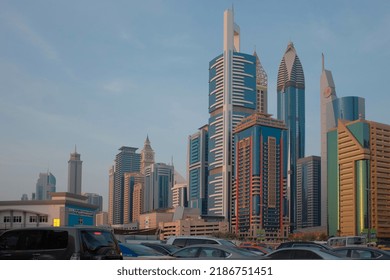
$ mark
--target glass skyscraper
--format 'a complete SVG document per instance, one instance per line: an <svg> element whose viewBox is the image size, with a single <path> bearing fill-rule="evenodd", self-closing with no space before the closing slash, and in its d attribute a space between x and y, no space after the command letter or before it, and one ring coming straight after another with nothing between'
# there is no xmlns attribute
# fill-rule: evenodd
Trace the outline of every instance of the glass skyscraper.
<svg viewBox="0 0 390 280"><path fill-rule="evenodd" d="M296 203L297 199L296 194L296 163L298 158L304 157L305 153L305 84L303 68L292 42L291 41L288 45L279 67L277 81L277 118L285 122L288 132L286 144L288 160L288 169L287 188L289 204L289 209L290 225L292 230L296 228Z"/></svg>
<svg viewBox="0 0 390 280"><path fill-rule="evenodd" d="M285 218L283 210L286 204L285 189L287 170L286 171L285 148L286 134L287 130L283 122L279 120L274 119L269 115L260 113L256 113L245 119L237 126L234 132L235 142L235 159L234 182L232 190L232 230L241 237L252 238L256 238L261 235L264 237L272 239L286 238L289 234L285 227Z"/></svg>
<svg viewBox="0 0 390 280"><path fill-rule="evenodd" d="M256 56L251 55L240 52L240 29L234 22L233 10L226 10L224 13L224 44L223 53L212 60L209 65L209 152L208 211L208 215L221 216L229 220L231 201L232 171L234 147L232 134L233 130L242 119L250 115L256 111Z"/></svg>
<svg viewBox="0 0 390 280"><path fill-rule="evenodd" d="M208 142L209 138L208 133L208 126L206 125L199 129L199 131L190 136L188 140L188 159L187 168L188 172L187 176L188 180L188 184L189 208L199 208L202 215L207 215L207 208L208 190L207 186L208 180Z"/></svg>
<svg viewBox="0 0 390 280"><path fill-rule="evenodd" d="M140 168L141 156L139 153L136 153L137 148L122 146L119 150L121 151L116 155L115 164L114 168L110 169L110 176L109 211L109 219L112 224L123 224L124 214L124 200L125 182L125 178L124 174L128 172L140 172Z"/></svg>

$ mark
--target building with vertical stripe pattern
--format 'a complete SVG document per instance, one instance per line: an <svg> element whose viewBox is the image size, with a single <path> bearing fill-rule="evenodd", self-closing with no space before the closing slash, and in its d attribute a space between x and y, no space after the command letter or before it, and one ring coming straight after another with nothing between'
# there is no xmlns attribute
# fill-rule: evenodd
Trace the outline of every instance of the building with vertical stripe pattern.
<svg viewBox="0 0 390 280"><path fill-rule="evenodd" d="M287 175L286 164L285 144L287 133L287 129L282 121L271 118L271 115L256 113L245 119L236 127L234 135L235 139L235 164L234 181L232 193L232 230L241 237L248 238L256 238L260 236L271 239L287 238L289 229L285 227L286 216L283 210L287 205L285 188Z"/></svg>
<svg viewBox="0 0 390 280"><path fill-rule="evenodd" d="M234 23L234 17L232 9L224 11L224 26L223 53L212 60L209 64L209 121L208 125L209 141L209 154L208 158L209 164L208 197L208 215L221 216L230 221L232 175L234 146L232 133L234 129L242 119L256 112L256 57L252 55L240 52L240 27Z"/></svg>

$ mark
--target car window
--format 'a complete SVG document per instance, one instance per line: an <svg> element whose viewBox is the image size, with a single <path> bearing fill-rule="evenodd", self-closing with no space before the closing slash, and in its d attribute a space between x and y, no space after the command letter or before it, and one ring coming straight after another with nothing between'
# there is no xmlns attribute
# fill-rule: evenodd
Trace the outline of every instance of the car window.
<svg viewBox="0 0 390 280"><path fill-rule="evenodd" d="M68 231L40 230L25 230L23 231L13 231L5 233L1 238L0 245L1 249L14 250L39 250L58 249L62 249L67 248L68 240Z"/></svg>
<svg viewBox="0 0 390 280"><path fill-rule="evenodd" d="M179 239L175 239L172 244L178 247L185 247L186 243L186 239L178 238Z"/></svg>
<svg viewBox="0 0 390 280"><path fill-rule="evenodd" d="M293 259L303 260L314 259L321 259L321 257L315 253L311 251L305 250L297 250L293 252Z"/></svg>
<svg viewBox="0 0 390 280"><path fill-rule="evenodd" d="M194 248L186 248L182 249L174 254L175 257L188 258L195 258L197 256L198 248L198 247Z"/></svg>
<svg viewBox="0 0 390 280"><path fill-rule="evenodd" d="M200 257L204 257L221 258L225 258L227 256L226 253L222 250L214 248L201 248L199 255Z"/></svg>
<svg viewBox="0 0 390 280"><path fill-rule="evenodd" d="M115 247L115 242L111 233L109 232L102 231L96 230L82 230L81 233L82 241L84 250L89 253L96 254L100 249L110 247Z"/></svg>
<svg viewBox="0 0 390 280"><path fill-rule="evenodd" d="M284 260L292 258L290 256L290 251L280 251L278 252L271 253L270 258L273 259L279 259L283 260L284 258Z"/></svg>
<svg viewBox="0 0 390 280"><path fill-rule="evenodd" d="M354 258L366 259L371 259L372 257L371 253L370 251L360 250L354 250L351 252L355 253L356 257ZM351 255L354 257L353 254Z"/></svg>
<svg viewBox="0 0 390 280"><path fill-rule="evenodd" d="M346 249L342 249L340 250L336 250L335 252L339 255L345 257L347 257L348 253L348 250Z"/></svg>

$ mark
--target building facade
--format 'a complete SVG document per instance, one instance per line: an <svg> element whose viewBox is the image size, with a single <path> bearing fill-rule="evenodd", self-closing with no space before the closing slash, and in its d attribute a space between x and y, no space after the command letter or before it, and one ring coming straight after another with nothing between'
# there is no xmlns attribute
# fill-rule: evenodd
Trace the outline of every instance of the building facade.
<svg viewBox="0 0 390 280"><path fill-rule="evenodd" d="M166 208L172 207L172 189L174 185L174 166L162 163L155 163L145 168L145 173L143 197L144 197L143 204L143 213Z"/></svg>
<svg viewBox="0 0 390 280"><path fill-rule="evenodd" d="M277 81L277 119L284 121L288 130L287 138L288 170L287 186L288 190L290 226L293 231L296 227L296 209L297 205L296 188L296 163L298 159L305 156L305 82L303 69L300 61L292 42L290 42L287 47L279 67Z"/></svg>
<svg viewBox="0 0 390 280"><path fill-rule="evenodd" d="M310 156L308 157L297 159L297 229L312 227L319 227L321 223L321 158L317 156Z"/></svg>
<svg viewBox="0 0 390 280"><path fill-rule="evenodd" d="M87 202L90 204L98 206L97 211L103 211L103 196L100 195L95 193L84 193L81 195L88 197Z"/></svg>
<svg viewBox="0 0 390 280"><path fill-rule="evenodd" d="M331 71L325 69L324 55L322 55L322 71L320 81L321 125L321 202L323 211L321 211L321 224L324 228L328 226L328 211L327 207L328 205L327 201L328 189L328 174L327 167L328 169L327 135L328 131L337 127L338 121L340 119L350 121L358 120L359 118L364 119L365 117L365 102L364 98L354 96L338 97L337 98L335 85Z"/></svg>
<svg viewBox="0 0 390 280"><path fill-rule="evenodd" d="M140 172L140 168L141 156L139 153L136 153L137 148L122 146L119 150L121 151L116 155L114 168L109 169L109 220L111 224L123 224L124 212L124 191L125 189L124 174L128 172Z"/></svg>
<svg viewBox="0 0 390 280"><path fill-rule="evenodd" d="M188 199L189 207L194 208L199 208L203 215L207 214L208 188L208 151L209 153L208 144L209 139L208 134L208 125L199 128L199 131L188 137L188 160L187 164L188 192Z"/></svg>
<svg viewBox="0 0 390 280"><path fill-rule="evenodd" d="M388 171L390 167L390 125L360 119L355 121L343 121L339 120L337 128L328 132L328 204L329 234L345 236L350 235L359 235L370 232L379 239L390 239L390 214L388 210L390 198L390 175Z"/></svg>
<svg viewBox="0 0 390 280"><path fill-rule="evenodd" d="M143 174L139 172L128 172L124 173L124 185L123 218L123 222L124 224L128 224L134 221L134 216L133 209L136 198L134 197L134 193L135 187L137 184L143 186L144 182L144 174Z"/></svg>
<svg viewBox="0 0 390 280"><path fill-rule="evenodd" d="M232 156L234 152L233 138L232 133L237 124L244 118L250 115L256 111L256 57L251 55L240 52L240 27L234 23L234 17L232 9L224 11L224 26L223 53L212 60L209 64L209 114L210 114L208 126L209 140L209 153L208 157L209 165L208 196L208 214L223 217L229 221L231 201L232 173Z"/></svg>
<svg viewBox="0 0 390 280"><path fill-rule="evenodd" d="M78 154L75 147L75 152L70 154L70 158L68 162L68 192L71 193L78 194L80 195L82 191L82 162L80 159L80 154Z"/></svg>
<svg viewBox="0 0 390 280"><path fill-rule="evenodd" d="M286 167L287 161L285 157L285 146L287 130L283 122L279 120L274 119L269 115L260 113L256 113L245 119L235 128L235 164L234 181L232 195L232 231L242 237L255 238L261 235L270 239L286 237L284 221L285 221L284 208L287 204L285 195L285 191L287 172Z"/></svg>
<svg viewBox="0 0 390 280"><path fill-rule="evenodd" d="M95 215L97 211L97 206L89 204L87 201L87 197L69 193L60 192L56 193L52 193L50 199L45 200L7 201L0 201L0 231L9 229L29 227L58 226L95 225Z"/></svg>
<svg viewBox="0 0 390 280"><path fill-rule="evenodd" d="M54 175L50 172L46 172L48 173L40 173L36 184L36 188L35 197L33 194L33 199L36 200L47 200L51 198L51 193L57 192L56 191L56 179Z"/></svg>

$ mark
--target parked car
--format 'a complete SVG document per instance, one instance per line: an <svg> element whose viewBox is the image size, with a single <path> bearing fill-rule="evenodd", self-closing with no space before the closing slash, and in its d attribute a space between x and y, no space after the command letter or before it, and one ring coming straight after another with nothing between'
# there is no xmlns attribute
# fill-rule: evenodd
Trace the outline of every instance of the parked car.
<svg viewBox="0 0 390 280"><path fill-rule="evenodd" d="M179 247L169 244L162 243L158 243L142 242L141 244L145 246L149 247L161 253L161 254L168 255L178 250L179 248Z"/></svg>
<svg viewBox="0 0 390 280"><path fill-rule="evenodd" d="M256 253L260 255L265 255L273 251L272 250L272 249L254 244L251 245L247 244L241 244L240 243L239 248L243 249Z"/></svg>
<svg viewBox="0 0 390 280"><path fill-rule="evenodd" d="M7 259L11 260L22 259L20 260L41 259L47 260L86 259L90 260L99 259L121 259L123 258L116 239L112 232L108 229L104 229L95 227L38 227L34 228L28 228L14 229L6 231L0 236L0 259Z"/></svg>
<svg viewBox="0 0 390 280"><path fill-rule="evenodd" d="M167 258L167 256L151 248L141 244L127 243L119 243L119 246L122 253L124 259L132 259L136 258L149 259L163 259Z"/></svg>
<svg viewBox="0 0 390 280"><path fill-rule="evenodd" d="M313 260L317 259L334 260L338 259L339 261L342 257L331 251L325 249L314 247L296 247L294 248L286 248L278 249L266 255L263 259L280 260L287 260L291 259L302 260Z"/></svg>
<svg viewBox="0 0 390 280"><path fill-rule="evenodd" d="M304 241L288 241L290 242L285 242L280 244L276 249L289 248L304 247L308 247L313 248L311 247L319 248L332 251L333 249L333 248L325 244L317 243L318 242Z"/></svg>
<svg viewBox="0 0 390 280"><path fill-rule="evenodd" d="M236 246L233 242L223 239L211 237L203 236L172 236L167 239L166 244L169 244L174 245L180 248L186 247L191 245L204 244L216 244L233 247L237 247Z"/></svg>
<svg viewBox="0 0 390 280"><path fill-rule="evenodd" d="M390 260L390 252L371 247L347 246L349 247L339 247L334 249L334 252L344 257L351 259L366 259L375 260L377 259Z"/></svg>
<svg viewBox="0 0 390 280"><path fill-rule="evenodd" d="M180 259L180 258L193 259L258 259L259 255L249 251L241 249L236 246L226 246L218 244L199 244L197 245L192 245L182 248L170 255L174 257Z"/></svg>

